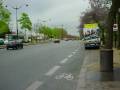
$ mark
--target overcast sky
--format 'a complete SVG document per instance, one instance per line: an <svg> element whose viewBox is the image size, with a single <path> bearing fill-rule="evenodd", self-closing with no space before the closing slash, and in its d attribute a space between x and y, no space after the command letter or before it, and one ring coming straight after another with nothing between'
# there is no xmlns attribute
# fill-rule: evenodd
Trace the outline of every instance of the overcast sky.
<svg viewBox="0 0 120 90"><path fill-rule="evenodd" d="M29 14L30 18L31 19L33 23L37 23L39 21L41 23L43 23L44 20L45 21L44 24L54 27L61 27L63 24L63 26L68 32L69 33L74 35L78 35L78 31L77 27L79 26L80 15L83 14L81 13L87 9L89 4L88 5L88 0L25 0L27 1L23 0L6 0L6 4L8 5L8 9L12 12L12 21L16 20L15 19L15 10L12 9L12 7L18 5L16 6L21 6L22 4L22 8L20 10L19 8L18 14L22 13L23 12L27 12ZM29 7L25 7L24 3L28 3L29 5Z"/></svg>

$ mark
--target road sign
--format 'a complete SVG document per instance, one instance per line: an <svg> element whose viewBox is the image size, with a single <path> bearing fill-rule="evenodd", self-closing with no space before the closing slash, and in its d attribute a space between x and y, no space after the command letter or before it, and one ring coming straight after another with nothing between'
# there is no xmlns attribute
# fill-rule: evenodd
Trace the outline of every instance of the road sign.
<svg viewBox="0 0 120 90"><path fill-rule="evenodd" d="M118 24L114 24L113 27L113 31L118 31Z"/></svg>

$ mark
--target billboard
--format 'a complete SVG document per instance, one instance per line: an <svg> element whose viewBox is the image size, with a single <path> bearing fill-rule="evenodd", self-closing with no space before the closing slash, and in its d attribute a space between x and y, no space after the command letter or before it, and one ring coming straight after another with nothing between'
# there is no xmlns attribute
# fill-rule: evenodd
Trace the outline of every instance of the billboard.
<svg viewBox="0 0 120 90"><path fill-rule="evenodd" d="M84 24L84 27L83 32L84 36L94 35L92 34L97 35L98 35L99 31L99 28L97 23L93 23L91 24Z"/></svg>

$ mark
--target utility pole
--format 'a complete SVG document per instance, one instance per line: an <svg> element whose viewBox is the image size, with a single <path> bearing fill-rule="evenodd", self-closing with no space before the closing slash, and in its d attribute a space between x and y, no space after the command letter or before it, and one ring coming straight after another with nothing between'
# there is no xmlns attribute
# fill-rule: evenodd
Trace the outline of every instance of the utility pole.
<svg viewBox="0 0 120 90"><path fill-rule="evenodd" d="M17 7L13 7L14 10L15 8L16 14L16 24L17 36L17 40L18 38L18 12L17 14L19 8L20 10L20 7L15 6Z"/></svg>
<svg viewBox="0 0 120 90"><path fill-rule="evenodd" d="M22 8L23 5L19 6L15 5L17 6L11 8L15 9L15 13L16 17L15 20L16 18L16 26L17 36L17 40L18 38L19 31L18 28L18 11L21 7ZM28 4L25 4L26 7L28 7ZM8 7L8 5L5 6Z"/></svg>
<svg viewBox="0 0 120 90"><path fill-rule="evenodd" d="M63 40L64 37L63 32L63 23L62 26L61 38Z"/></svg>

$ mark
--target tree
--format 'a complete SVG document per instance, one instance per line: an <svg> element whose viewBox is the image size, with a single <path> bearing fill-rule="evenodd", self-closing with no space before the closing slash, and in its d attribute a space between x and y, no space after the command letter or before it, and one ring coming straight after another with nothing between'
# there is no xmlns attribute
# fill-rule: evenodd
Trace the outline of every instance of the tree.
<svg viewBox="0 0 120 90"><path fill-rule="evenodd" d="M81 30L82 27L83 29L83 25L86 23L98 23L99 29L100 27L100 33L101 31L100 36L101 36L101 40L103 43L104 45L105 41L105 35L104 37L105 32L106 28L105 30L106 22L105 24L107 17L108 13L111 3L111 1L107 0L90 0L91 9L87 10L84 14L85 15L81 16L81 20L80 29ZM82 31L79 32L83 33L82 32Z"/></svg>
<svg viewBox="0 0 120 90"><path fill-rule="evenodd" d="M110 8L107 16L106 23L106 33L107 31L106 36L106 41L105 46L101 51L101 57L100 55L101 59L101 71L108 71L106 72L111 71L109 72L113 71L113 48L112 50L113 46L113 25L116 18L116 15L118 11L118 9L120 6L119 7L120 0L109 0L107 1L112 2L110 6ZM104 5L105 0L104 0L101 5Z"/></svg>
<svg viewBox="0 0 120 90"><path fill-rule="evenodd" d="M24 29L27 30L25 29L30 30L32 29L32 23L27 13L22 13L20 19L19 20L21 27L21 29Z"/></svg>
<svg viewBox="0 0 120 90"><path fill-rule="evenodd" d="M8 9L5 9L7 8L3 6L3 3L5 2L1 1L0 2L0 20L5 21L3 22L8 23L10 20L10 16L11 14Z"/></svg>
<svg viewBox="0 0 120 90"><path fill-rule="evenodd" d="M67 34L67 31L62 28L56 28L58 27L53 28L46 26L41 26L38 28L38 32L41 33L42 33L46 36L48 37L46 38L57 38L62 39L63 36L64 38Z"/></svg>
<svg viewBox="0 0 120 90"><path fill-rule="evenodd" d="M22 13L20 19L18 20L21 26L22 27L20 28L25 30L25 39L26 37L26 32L27 30L31 31L32 27L32 23L27 13Z"/></svg>
<svg viewBox="0 0 120 90"><path fill-rule="evenodd" d="M117 48L120 49L120 12L118 12L117 16L118 14L118 43Z"/></svg>
<svg viewBox="0 0 120 90"><path fill-rule="evenodd" d="M0 36L6 34L4 33L9 33L9 28L7 24L3 21L0 20Z"/></svg>
<svg viewBox="0 0 120 90"><path fill-rule="evenodd" d="M112 40L113 42L113 28L112 30L114 22L114 21L116 18L116 14L118 11L120 0L112 0L112 4L110 8L110 9L107 20L107 27L106 25L107 30L106 43L105 48L110 49L112 49L113 45Z"/></svg>
<svg viewBox="0 0 120 90"><path fill-rule="evenodd" d="M5 35L3 34L9 33L9 28L10 16L11 14L8 9L5 9L7 8L3 6L3 3L5 3L1 0L0 3L0 34Z"/></svg>

